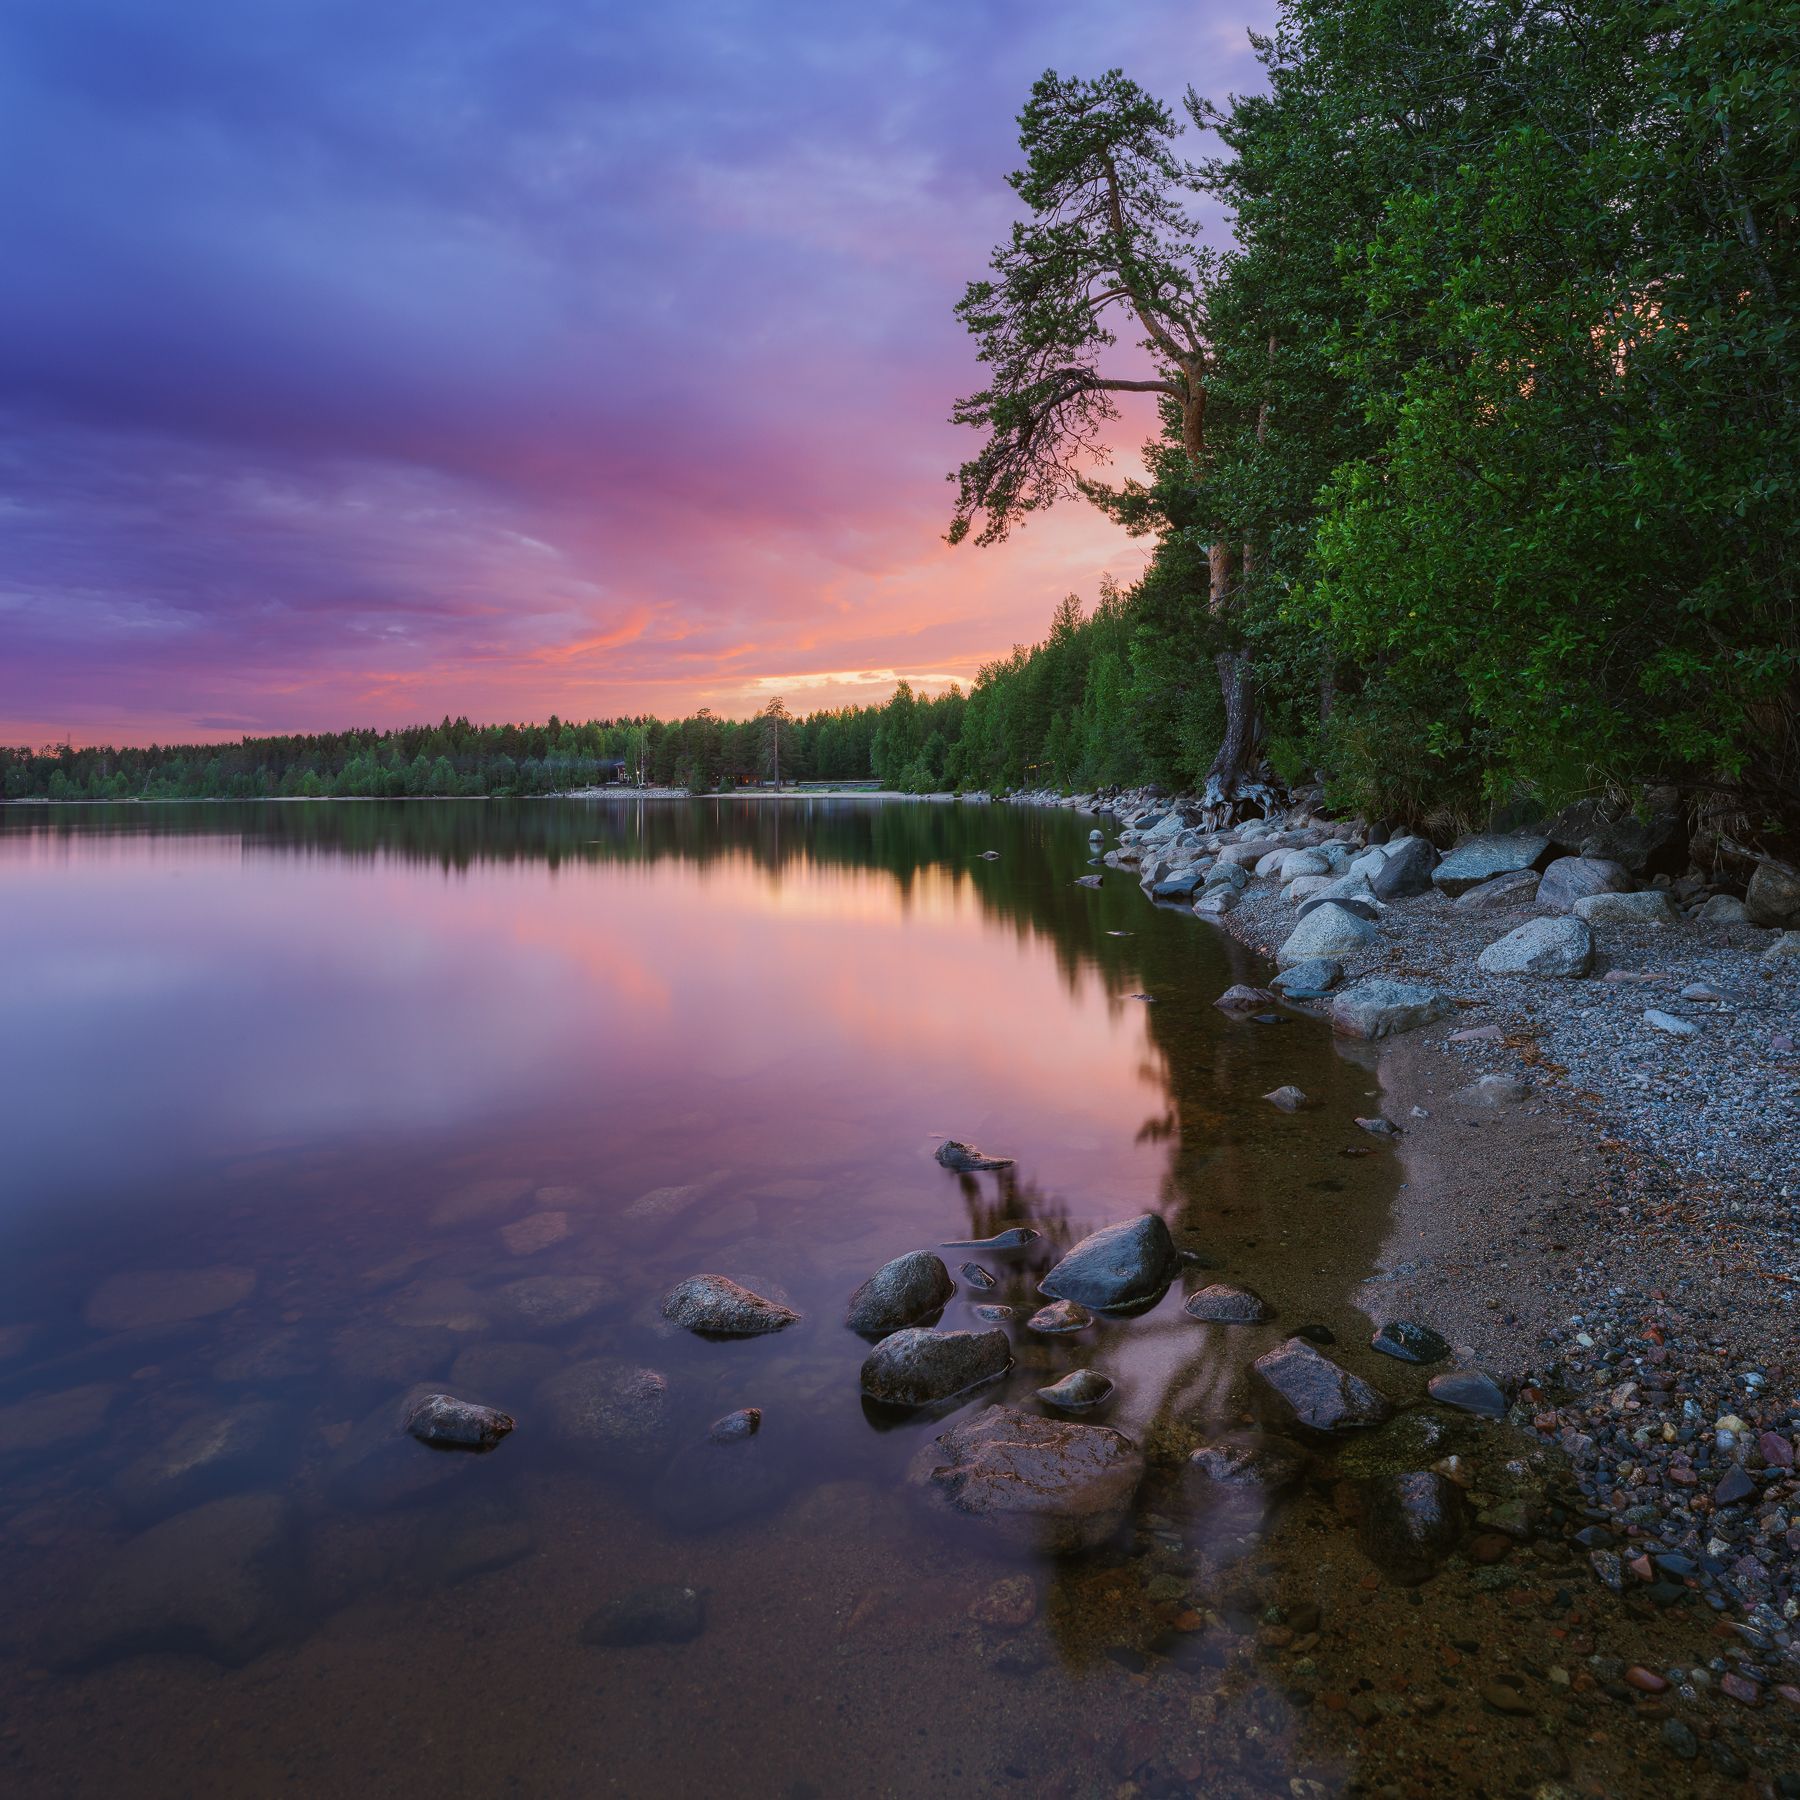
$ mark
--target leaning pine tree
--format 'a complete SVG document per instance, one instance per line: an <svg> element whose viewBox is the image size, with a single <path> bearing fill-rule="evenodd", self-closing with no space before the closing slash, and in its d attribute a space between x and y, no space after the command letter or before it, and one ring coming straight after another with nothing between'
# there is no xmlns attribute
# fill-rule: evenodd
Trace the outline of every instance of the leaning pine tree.
<svg viewBox="0 0 1800 1800"><path fill-rule="evenodd" d="M992 278L971 282L957 308L991 374L988 387L958 402L952 418L986 433L985 444L955 475L959 493L948 541L959 543L977 526L977 543L998 543L1028 514L1073 495L1086 496L1141 526L1169 490L1168 469L1154 490L1109 491L1087 473L1107 455L1101 433L1117 413L1115 394L1154 394L1179 445L1181 511L1204 511L1207 387L1213 359L1206 328L1206 300L1218 268L1179 199L1195 178L1171 149L1180 128L1170 111L1115 69L1094 80L1066 79L1048 71L1034 85L1018 123L1026 165L1008 179L1031 213L991 257ZM1228 639L1238 587L1239 560L1222 527L1208 529L1211 611L1220 628L1217 657L1225 728L1207 780L1208 800L1228 810L1243 788L1258 735L1248 656ZM1139 377L1111 371L1122 322L1148 360L1149 374Z"/></svg>

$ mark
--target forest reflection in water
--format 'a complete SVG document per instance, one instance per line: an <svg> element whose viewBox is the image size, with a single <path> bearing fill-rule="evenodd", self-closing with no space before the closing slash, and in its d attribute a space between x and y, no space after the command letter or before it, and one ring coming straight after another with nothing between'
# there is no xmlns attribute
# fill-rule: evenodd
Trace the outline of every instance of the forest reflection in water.
<svg viewBox="0 0 1800 1800"><path fill-rule="evenodd" d="M1190 1749L1256 1786L1294 1749L1280 1696L1220 1698L1225 1638L1176 1623L1244 1596L1204 1588L1259 1544L1258 1502L1223 1507L1182 1473L1184 1448L1243 1421L1246 1361L1307 1319L1354 1343L1368 1328L1349 1300L1382 1240L1393 1179L1385 1159L1339 1155L1371 1077L1312 1023L1232 1021L1210 1004L1253 960L1185 913L1150 908L1126 876L1086 890L1086 819L997 807L729 800L9 809L0 815L0 899L33 956L14 987L4 1078L15 1108L0 1320L8 1688L34 1719L21 1775L76 1790L141 1775L147 1745L171 1793L296 1779L355 1792L357 1770L484 1790L516 1778L559 1792L602 1768L621 1791L908 1791L932 1778L981 1786L1049 1776L1084 1754L1096 1695L1163 1665L1180 1673ZM1025 1256L986 1259L996 1290L959 1289L943 1323L970 1326L977 1303L1035 1308L1042 1271L1083 1233L1149 1208L1199 1257L1276 1300L1274 1327L1201 1326L1180 1312L1181 1283L1149 1312L1050 1340L1013 1325L1014 1369L953 1415L1031 1396L1071 1367L1100 1367L1118 1384L1100 1419L1156 1452L1134 1519L1116 1545L1081 1560L1017 1559L923 1505L907 1471L952 1416L872 1416L857 1392L863 1344L840 1325L847 1293L889 1257L1027 1222L1045 1235ZM594 1363L661 1376L667 1414L641 1452L585 1463L547 1420L558 1375ZM774 1337L719 1345L670 1330L655 1297L698 1269L724 1273L797 1308L803 1323ZM416 1382L458 1387L516 1413L520 1428L491 1457L450 1459L393 1439L392 1406ZM706 1628L693 1642L614 1652L580 1645L581 1622L620 1593L658 1582L705 1592ZM763 1409L753 1480L716 1482L701 1446L710 1420L747 1404ZM153 1533L188 1602L149 1579L109 1602L94 1581ZM958 1178L930 1159L946 1135L1016 1156L1012 1171ZM993 1587L1026 1578L1031 1619L997 1629L969 1617ZM445 1718L498 1705L512 1723L475 1745ZM232 1452L191 1470L172 1446L225 1433ZM1324 1104L1289 1117L1257 1097L1290 1081Z"/></svg>

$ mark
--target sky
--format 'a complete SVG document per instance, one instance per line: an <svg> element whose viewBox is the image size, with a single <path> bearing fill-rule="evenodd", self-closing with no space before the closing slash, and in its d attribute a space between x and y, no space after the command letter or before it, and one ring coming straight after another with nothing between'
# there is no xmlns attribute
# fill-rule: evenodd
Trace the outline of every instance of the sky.
<svg viewBox="0 0 1800 1800"><path fill-rule="evenodd" d="M660 0L7 0L0 31L0 743L139 742L417 722L752 711L778 692L797 710L884 698L898 676L932 691L1042 633L1056 599L1141 570L1146 552L1089 508L1066 505L995 549L943 543L953 492L944 478L979 442L947 421L953 399L982 385L970 342L950 309L1014 218L1015 115L1037 73L1126 69L1173 103L1189 82L1216 100L1257 84L1246 32L1270 25L1274 0L869 0ZM1124 464L1154 427L1148 404L1120 422Z"/></svg>

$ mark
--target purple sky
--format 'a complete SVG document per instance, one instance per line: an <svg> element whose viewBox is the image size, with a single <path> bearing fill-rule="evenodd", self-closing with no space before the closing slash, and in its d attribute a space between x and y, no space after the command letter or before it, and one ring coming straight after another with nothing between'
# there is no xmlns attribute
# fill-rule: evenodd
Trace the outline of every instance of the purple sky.
<svg viewBox="0 0 1800 1800"><path fill-rule="evenodd" d="M9 0L0 29L0 742L127 740L408 722L452 711L483 718L752 709L775 690L799 707L883 696L897 673L934 686L1041 632L1056 598L1140 568L1143 550L1079 507L1049 516L997 551L942 545L951 492L942 478L977 442L944 420L980 373L950 307L1011 219L1014 117L1035 74L1123 67L1174 101L1188 81L1217 98L1256 80L1245 29L1271 22L1266 0L1080 5L1056 0L587 4L559 0ZM1127 447L1149 433L1149 410L1126 419Z"/></svg>

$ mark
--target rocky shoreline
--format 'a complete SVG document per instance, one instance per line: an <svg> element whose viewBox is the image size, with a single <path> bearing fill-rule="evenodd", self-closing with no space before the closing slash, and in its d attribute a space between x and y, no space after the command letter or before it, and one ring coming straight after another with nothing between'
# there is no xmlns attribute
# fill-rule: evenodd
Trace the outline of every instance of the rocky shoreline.
<svg viewBox="0 0 1800 1800"><path fill-rule="evenodd" d="M1567 1455L1589 1516L1581 1538L1594 1577L1638 1607L1701 1603L1718 1615L1736 1661L1718 1677L1742 1704L1800 1704L1793 1671L1800 1652L1800 1160L1800 889L1776 869L1739 894L1672 867L1650 828L1540 825L1440 847L1297 810L1227 830L1207 830L1198 805L1136 793L1111 798L1014 795L1090 811L1119 827L1103 864L1138 879L1153 903L1186 907L1284 966L1276 985L1286 1006L1330 1016L1341 1037L1366 1040L1404 1176L1388 1261L1364 1291L1372 1315L1427 1318L1510 1389L1513 1420ZM1394 989L1410 994L1410 1007L1368 1006Z"/></svg>

